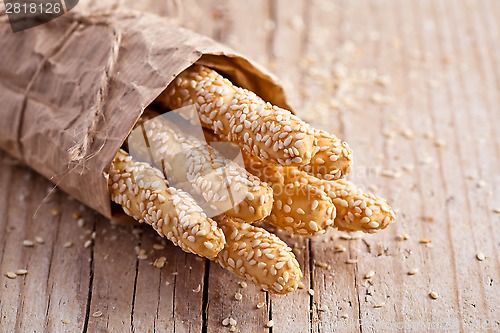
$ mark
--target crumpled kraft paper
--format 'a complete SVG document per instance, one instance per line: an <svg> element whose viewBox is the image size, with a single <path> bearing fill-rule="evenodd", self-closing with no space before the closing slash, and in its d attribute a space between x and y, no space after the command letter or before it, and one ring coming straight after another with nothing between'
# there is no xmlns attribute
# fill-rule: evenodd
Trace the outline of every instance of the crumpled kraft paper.
<svg viewBox="0 0 500 333"><path fill-rule="evenodd" d="M75 10L51 22L22 32L13 33L5 16L0 16L0 148L31 167L78 200L108 217L112 216L106 177L111 160L130 132L143 111L167 86L178 74L195 62L217 69L236 84L251 90L274 104L289 109L282 88L270 74L249 60L223 45L173 24L166 19L152 14L120 10L104 13L83 14Z"/></svg>

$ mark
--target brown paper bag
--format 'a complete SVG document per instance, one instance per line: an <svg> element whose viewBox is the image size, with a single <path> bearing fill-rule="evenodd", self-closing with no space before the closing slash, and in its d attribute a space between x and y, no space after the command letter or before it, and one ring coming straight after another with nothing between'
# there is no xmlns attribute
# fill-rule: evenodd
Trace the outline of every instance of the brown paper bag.
<svg viewBox="0 0 500 333"><path fill-rule="evenodd" d="M128 11L115 11L111 13L95 13L84 15L76 11L48 23L22 32L13 33L5 16L0 18L0 147L50 180L59 187L90 207L111 218L111 209L106 177L111 160L130 132L143 111L167 86L179 73L196 61L218 70L235 83L253 91L265 99L281 107L288 108L282 88L271 75L247 59L215 41L172 24L166 19L151 14Z"/></svg>

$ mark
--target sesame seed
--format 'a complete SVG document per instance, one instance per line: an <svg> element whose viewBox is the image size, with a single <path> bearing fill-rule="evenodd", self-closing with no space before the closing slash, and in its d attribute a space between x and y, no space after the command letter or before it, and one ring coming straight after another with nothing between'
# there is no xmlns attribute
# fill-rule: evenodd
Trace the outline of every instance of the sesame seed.
<svg viewBox="0 0 500 333"><path fill-rule="evenodd" d="M98 310L99 311L95 311L92 315L93 317L97 318L102 316L103 315L102 311Z"/></svg>
<svg viewBox="0 0 500 333"><path fill-rule="evenodd" d="M409 235L407 233L403 232L402 232L399 237L400 240L407 240L409 239Z"/></svg>
<svg viewBox="0 0 500 333"><path fill-rule="evenodd" d="M384 306L386 304L383 302L379 302L381 303L376 303L372 306L375 308L380 308Z"/></svg>
<svg viewBox="0 0 500 333"><path fill-rule="evenodd" d="M350 258L346 260L346 264L355 264L359 261L356 259Z"/></svg>
<svg viewBox="0 0 500 333"><path fill-rule="evenodd" d="M137 257L138 260L144 260L148 259L148 256L145 254L139 254Z"/></svg>
<svg viewBox="0 0 500 333"><path fill-rule="evenodd" d="M314 296L315 292L313 289L309 289L308 291L309 295Z"/></svg>
<svg viewBox="0 0 500 333"><path fill-rule="evenodd" d="M346 251L346 247L345 247L341 245L336 245L334 249L335 252L337 253L341 252L345 252Z"/></svg>
<svg viewBox="0 0 500 333"><path fill-rule="evenodd" d="M89 248L92 244L92 240L87 240L86 242L85 240L84 247L85 248Z"/></svg>
<svg viewBox="0 0 500 333"><path fill-rule="evenodd" d="M54 216L58 216L59 214L59 210L55 208L52 208L51 211L51 215Z"/></svg>
<svg viewBox="0 0 500 333"><path fill-rule="evenodd" d="M375 272L374 271L370 271L366 273L364 277L365 279L369 279L373 277L375 274Z"/></svg>
<svg viewBox="0 0 500 333"><path fill-rule="evenodd" d="M428 244L432 242L432 240L427 238L424 238L420 240L420 243L424 244Z"/></svg>
<svg viewBox="0 0 500 333"><path fill-rule="evenodd" d="M495 213L500 214L500 207L498 208L494 208L493 211Z"/></svg>
<svg viewBox="0 0 500 333"><path fill-rule="evenodd" d="M246 288L248 286L246 282L242 281L240 282L239 283L240 287L242 288Z"/></svg>
<svg viewBox="0 0 500 333"><path fill-rule="evenodd" d="M243 297L241 293L237 292L234 297L235 297L236 300L241 301Z"/></svg>
<svg viewBox="0 0 500 333"><path fill-rule="evenodd" d="M237 321L233 318L230 317L229 320L229 324L233 326L236 326L237 325Z"/></svg>
<svg viewBox="0 0 500 333"><path fill-rule="evenodd" d="M226 318L222 320L222 325L224 326L228 326L229 324L229 318Z"/></svg>
<svg viewBox="0 0 500 333"><path fill-rule="evenodd" d="M25 269L19 269L15 271L15 274L19 276L20 275L25 275L29 272Z"/></svg>
<svg viewBox="0 0 500 333"><path fill-rule="evenodd" d="M413 275L417 274L419 270L417 269L419 268L411 268L408 272L407 274L409 275Z"/></svg>
<svg viewBox="0 0 500 333"><path fill-rule="evenodd" d="M38 236L37 237L36 235L35 240L38 244L44 244L45 242L45 241L42 237Z"/></svg>
<svg viewBox="0 0 500 333"><path fill-rule="evenodd" d="M66 242L63 244L64 249L65 248L69 248L73 246L73 243L70 241Z"/></svg>
<svg viewBox="0 0 500 333"><path fill-rule="evenodd" d="M265 306L265 302L259 302L259 304L258 302L256 306L258 310L259 309L260 309L264 307Z"/></svg>
<svg viewBox="0 0 500 333"><path fill-rule="evenodd" d="M10 279L15 279L17 277L16 273L12 272L7 272L6 271L5 276Z"/></svg>
<svg viewBox="0 0 500 333"><path fill-rule="evenodd" d="M266 324L266 327L269 328L273 327L274 326L274 322L273 320L269 320Z"/></svg>
<svg viewBox="0 0 500 333"><path fill-rule="evenodd" d="M433 291L429 292L430 299L431 298L435 300L439 298L439 296L437 292Z"/></svg>
<svg viewBox="0 0 500 333"><path fill-rule="evenodd" d="M23 246L28 247L33 247L34 245L33 241L29 240L24 240L23 242Z"/></svg>
<svg viewBox="0 0 500 333"><path fill-rule="evenodd" d="M342 314L341 317L342 319L346 319L349 318L349 315L346 313Z"/></svg>
<svg viewBox="0 0 500 333"><path fill-rule="evenodd" d="M480 252L476 254L476 256L477 260L482 261L484 261L486 258L484 254L485 253Z"/></svg>

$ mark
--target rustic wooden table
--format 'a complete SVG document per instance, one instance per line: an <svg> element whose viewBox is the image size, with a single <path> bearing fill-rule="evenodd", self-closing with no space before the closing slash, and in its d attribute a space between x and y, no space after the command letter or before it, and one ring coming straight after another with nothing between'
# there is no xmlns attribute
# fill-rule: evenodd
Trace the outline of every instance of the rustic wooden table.
<svg viewBox="0 0 500 333"><path fill-rule="evenodd" d="M220 40L265 65L282 80L299 115L316 126L335 132L349 143L355 152L355 165L351 179L390 199L398 214L398 223L376 235L355 235L351 239L336 232L310 240L285 238L295 249L304 272L305 289L283 296L270 295L252 286L243 288L236 283L240 280L218 266L185 253L158 238L152 228L116 226L59 191L49 192L53 187L46 179L0 155L0 254L0 332L227 332L221 323L225 317L235 318L237 332L301 332L450 331L479 332L500 330L500 105L500 2L493 0L429 0L413 1L379 0L336 1L304 0L198 1L166 2L159 10L187 27ZM26 268L28 274L10 280L4 273ZM130 2L130 6L147 10L153 1ZM163 269L155 268L151 262L164 255L167 259ZM272 329L264 328L270 318L275 322ZM358 259L356 264L345 264L348 258ZM234 298L237 291L243 295L241 302ZM368 271L376 273L369 279L364 278ZM433 300L428 293L437 292L438 298ZM347 250L335 253L336 246ZM255 306L264 301L263 309Z"/></svg>

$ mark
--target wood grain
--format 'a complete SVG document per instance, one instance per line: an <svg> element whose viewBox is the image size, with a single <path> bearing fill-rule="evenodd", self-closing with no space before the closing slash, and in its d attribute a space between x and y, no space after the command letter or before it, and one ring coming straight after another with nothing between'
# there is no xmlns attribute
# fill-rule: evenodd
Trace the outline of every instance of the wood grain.
<svg viewBox="0 0 500 333"><path fill-rule="evenodd" d="M116 226L57 190L47 193L53 185L0 152L0 181L5 190L0 193L0 332L225 332L222 321L229 316L237 321L236 332L386 332L500 331L500 214L494 211L500 208L500 47L500 3L492 0L347 1L305 0L199 1L167 1L154 10L177 21L182 25L216 39L259 61L282 79L297 114L319 128L328 129L347 141L354 150L355 162L351 180L388 198L399 214L397 223L378 235L357 235L349 240L337 231L311 240L281 236L294 248L304 273L304 288L286 296L273 296L249 284L246 288L238 284L241 280L214 264L185 253L158 237L148 226ZM11 280L3 274L25 267L29 274ZM124 5L150 11L150 4L124 1ZM43 237L44 243L23 247L23 240L33 240ZM157 269L152 262L166 256L166 266ZM84 225L72 218L75 212L81 213ZM431 290L440 294L436 301L428 297ZM275 326L271 329L264 327L271 318ZM344 246L345 252L335 252L335 246ZM364 278L368 271L375 272L372 278ZM349 258L358 260L353 265L345 262ZM234 299L237 292L242 294L242 301ZM476 255L485 254L485 260L479 261ZM137 257L141 248L146 257ZM400 239L404 232L410 239Z"/></svg>

